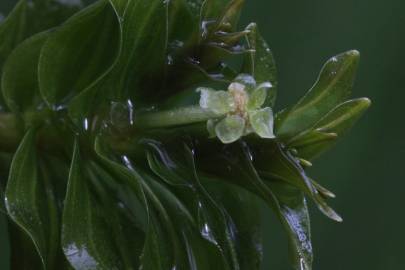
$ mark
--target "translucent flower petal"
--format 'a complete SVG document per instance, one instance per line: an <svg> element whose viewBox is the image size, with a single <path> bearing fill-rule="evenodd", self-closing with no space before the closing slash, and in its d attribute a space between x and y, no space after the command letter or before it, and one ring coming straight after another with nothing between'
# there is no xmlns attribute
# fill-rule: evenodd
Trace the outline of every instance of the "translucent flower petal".
<svg viewBox="0 0 405 270"><path fill-rule="evenodd" d="M256 82L254 78L251 75L247 74L239 74L234 80L234 82L240 83L244 85L246 87L246 91L251 91L256 88Z"/></svg>
<svg viewBox="0 0 405 270"><path fill-rule="evenodd" d="M200 107L211 111L218 114L225 114L233 110L235 106L234 101L232 97L228 92L224 91L216 91L210 88L202 88L202 87L197 89L197 91L201 93L200 102Z"/></svg>
<svg viewBox="0 0 405 270"><path fill-rule="evenodd" d="M247 106L248 110L254 110L260 108L264 103L266 99L267 95L267 88L263 87L259 88L257 88L251 93L248 104Z"/></svg>
<svg viewBox="0 0 405 270"><path fill-rule="evenodd" d="M273 131L274 119L273 112L271 108L267 107L262 109L249 112L249 116L250 124L256 134L257 133L260 137L265 138L275 138L274 132Z"/></svg>
<svg viewBox="0 0 405 270"><path fill-rule="evenodd" d="M215 128L215 132L217 136L224 144L228 144L236 141L241 137L243 136L245 127L245 119L239 116L235 115L230 115L232 116L228 116L222 120L217 124Z"/></svg>
<svg viewBox="0 0 405 270"><path fill-rule="evenodd" d="M207 121L207 130L209 134L209 138L215 138L216 136L215 130L215 126L217 122L216 120L211 119Z"/></svg>

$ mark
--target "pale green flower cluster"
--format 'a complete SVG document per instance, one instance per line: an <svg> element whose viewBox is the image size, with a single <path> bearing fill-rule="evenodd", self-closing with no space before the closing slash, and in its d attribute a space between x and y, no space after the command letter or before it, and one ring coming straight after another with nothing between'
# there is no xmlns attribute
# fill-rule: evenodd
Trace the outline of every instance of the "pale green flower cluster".
<svg viewBox="0 0 405 270"><path fill-rule="evenodd" d="M215 119L211 119L207 121L207 128L211 137L217 137L225 144L235 142L243 136L254 133L263 138L275 138L273 131L274 119L273 112L270 107L261 108L265 103L269 89L272 87L271 83L267 82L256 85L256 82L252 76L244 74L240 74L229 86L227 91L201 87L196 90L201 93L200 102L200 107L204 109L223 116Z"/></svg>

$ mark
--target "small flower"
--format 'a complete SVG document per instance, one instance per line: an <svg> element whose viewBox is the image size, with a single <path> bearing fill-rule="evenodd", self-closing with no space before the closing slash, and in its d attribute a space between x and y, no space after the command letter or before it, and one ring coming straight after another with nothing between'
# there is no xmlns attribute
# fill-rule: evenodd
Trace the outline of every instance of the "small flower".
<svg viewBox="0 0 405 270"><path fill-rule="evenodd" d="M211 88L198 88L197 91L201 93L200 100L200 107L223 116L223 117L208 120L207 127L210 137L218 137L222 142L226 144L234 142L242 137L251 133L255 133L262 138L275 138L273 131L274 119L273 112L270 107L261 108L265 103L268 89L272 87L271 83L267 82L261 84L257 86L255 81L251 75L241 74L229 86L227 91L222 90L218 91Z"/></svg>

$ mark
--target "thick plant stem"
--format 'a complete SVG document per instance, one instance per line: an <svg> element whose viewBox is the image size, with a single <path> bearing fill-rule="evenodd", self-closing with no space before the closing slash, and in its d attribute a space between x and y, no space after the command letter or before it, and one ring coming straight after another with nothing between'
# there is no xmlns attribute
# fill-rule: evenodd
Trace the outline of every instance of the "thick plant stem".
<svg viewBox="0 0 405 270"><path fill-rule="evenodd" d="M178 109L159 111L151 111L139 113L135 116L134 128L146 130L157 128L182 126L183 125L190 125L198 123L202 123L208 120L222 117L225 115L212 112L197 106L188 106L190 107L176 108ZM0 114L0 151L15 151L23 135L24 126L23 122L36 123L43 122L50 117L50 111L45 111L43 112L32 112L23 116L24 120L11 113L5 112ZM41 134L41 141L49 141L53 135L46 132Z"/></svg>
<svg viewBox="0 0 405 270"><path fill-rule="evenodd" d="M158 128L176 126L184 125L188 124L192 124L206 121L210 119L222 117L224 114L219 114L202 108L198 106L189 106L191 107L178 108L178 109L162 111L154 111L142 113L137 116L135 120L135 125L141 128Z"/></svg>

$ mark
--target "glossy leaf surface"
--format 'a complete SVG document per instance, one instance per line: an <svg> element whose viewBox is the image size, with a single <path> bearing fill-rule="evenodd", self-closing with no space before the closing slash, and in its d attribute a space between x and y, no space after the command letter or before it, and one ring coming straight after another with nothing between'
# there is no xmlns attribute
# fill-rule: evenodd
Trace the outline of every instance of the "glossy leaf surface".
<svg viewBox="0 0 405 270"><path fill-rule="evenodd" d="M350 95L359 60L359 53L356 51L350 51L331 58L324 66L317 81L309 91L296 105L280 114L276 126L276 131L278 136L293 136L302 132L309 128L317 122L338 105L348 99Z"/></svg>
<svg viewBox="0 0 405 270"><path fill-rule="evenodd" d="M52 268L57 252L58 234L57 211L56 203L52 194L53 190L45 175L41 174L39 169L40 165L35 148L36 138L36 133L35 129L30 129L26 134L13 159L6 191L6 205L8 213L15 223L23 229L31 238L41 258L44 268Z"/></svg>
<svg viewBox="0 0 405 270"><path fill-rule="evenodd" d="M348 131L370 106L370 100L364 98L347 101L341 104L336 107L318 122L314 126L312 131L307 132L299 136L292 142L289 145L299 151L299 155L304 158L310 160L315 158L334 145L338 137L345 135Z"/></svg>
<svg viewBox="0 0 405 270"><path fill-rule="evenodd" d="M42 49L39 66L39 75L41 91L43 97L51 107L64 106L67 101L85 89L107 71L113 63L117 54L118 40L118 26L117 19L113 10L107 1L100 1L83 10L72 17L53 33Z"/></svg>
<svg viewBox="0 0 405 270"><path fill-rule="evenodd" d="M244 62L243 71L247 73L252 75L255 79L258 85L265 82L270 82L271 86L268 91L265 106L273 107L275 103L277 94L277 74L275 62L273 55L268 45L264 39L259 32L258 28L256 24L252 23L245 29L250 32L246 38L250 51L245 58Z"/></svg>
<svg viewBox="0 0 405 270"><path fill-rule="evenodd" d="M266 202L280 220L283 225L289 240L290 246L290 255L292 263L296 269L311 269L312 259L312 248L307 206L302 192L295 187L288 185L282 184L279 189L273 189L272 185L277 186L265 175L262 176L256 169L257 165L252 163L251 158L254 154L246 144L242 143L237 145L232 145L222 150L223 154L219 154L218 159L211 160L212 163L208 163L212 173L220 174L222 179L229 182L234 185L238 185L251 192ZM222 166L226 166L228 171L221 169ZM214 163L219 165L214 167ZM306 268L300 268L301 266Z"/></svg>
<svg viewBox="0 0 405 270"><path fill-rule="evenodd" d="M312 89L295 105L273 116L277 87L275 62L271 50L254 23L238 30L238 21L244 0L97 0L87 7L80 1L40 0L21 0L0 26L0 64L2 96L6 102L0 102L0 198L5 197L5 210L10 218L12 269L79 269L212 270L260 270L263 255L260 204L266 203L280 221L287 235L292 266L298 270L311 270L313 257L307 197L326 215L337 222L342 220L325 201L336 196L311 178L307 171L311 160L328 148L353 125L371 103L366 99L349 100L359 53L350 51L333 58L326 63Z"/></svg>
<svg viewBox="0 0 405 270"><path fill-rule="evenodd" d="M63 214L62 235L62 245L66 258L75 269L101 269L99 268L113 269L123 267L121 260L120 262L118 251L114 246L114 242L107 220L103 217L102 210L93 195L89 188L91 181L85 166L85 161L81 156L80 149L76 142L69 175L69 179L66 196Z"/></svg>
<svg viewBox="0 0 405 270"><path fill-rule="evenodd" d="M48 37L48 33L40 33L28 39L19 45L11 54L5 64L2 77L1 84L4 98L7 105L13 112L20 113L29 110L35 110L42 102L39 95L39 88L37 68L41 49Z"/></svg>

